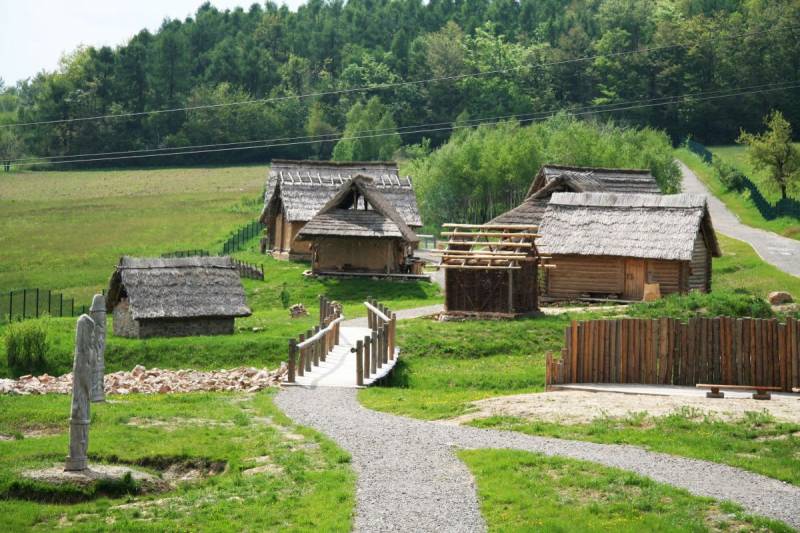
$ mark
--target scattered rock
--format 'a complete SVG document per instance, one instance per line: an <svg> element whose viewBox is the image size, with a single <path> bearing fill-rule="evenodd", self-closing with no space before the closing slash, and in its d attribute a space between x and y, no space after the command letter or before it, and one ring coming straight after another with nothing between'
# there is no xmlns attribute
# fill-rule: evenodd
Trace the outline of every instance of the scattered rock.
<svg viewBox="0 0 800 533"><path fill-rule="evenodd" d="M768 294L768 300L771 305L782 305L791 303L794 301L790 293L783 291L775 291Z"/></svg>
<svg viewBox="0 0 800 533"><path fill-rule="evenodd" d="M277 475L281 474L283 470L280 466L273 464L266 464L259 466L255 467L242 471L242 475L249 476L260 474L264 474Z"/></svg>
<svg viewBox="0 0 800 533"><path fill-rule="evenodd" d="M212 371L202 371L187 369L178 370L148 369L138 364L132 371L107 374L104 379L105 394L127 394L131 393L162 394L202 391L241 391L256 392L263 389L279 385L287 370L285 366L273 371L248 367L242 367ZM17 380L0 379L0 394L36 395L43 394L70 394L72 386L72 373L56 377L44 375L39 378L30 375L21 377Z"/></svg>

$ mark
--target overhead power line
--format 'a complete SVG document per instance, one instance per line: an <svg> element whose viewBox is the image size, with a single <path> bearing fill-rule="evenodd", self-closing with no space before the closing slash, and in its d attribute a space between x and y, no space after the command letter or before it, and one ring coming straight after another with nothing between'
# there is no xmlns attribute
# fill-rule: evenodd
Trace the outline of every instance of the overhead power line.
<svg viewBox="0 0 800 533"><path fill-rule="evenodd" d="M61 124L65 123L123 118L170 113L222 108L237 106L259 104L289 100L338 95L408 86L422 85L437 82L450 81L501 74L529 68L536 68L591 61L601 58L622 57L637 54L644 54L678 48L686 48L697 46L702 43L725 39L735 39L798 29L800 25L750 32L717 36L686 43L674 43L666 45L578 57L555 61L490 70L476 73L468 73L414 80L379 84L342 89L309 93L222 103L180 107L146 111L99 115L84 117L25 122L0 125L3 128L10 128L28 126Z"/></svg>
<svg viewBox="0 0 800 533"><path fill-rule="evenodd" d="M330 142L338 139L345 132L337 131L326 134L237 141L229 142L119 151L49 156L35 156L13 159L13 163L50 161L67 162L73 159L106 156L137 154L157 154L170 151L176 154L185 151L213 148L254 145L275 146L275 143L306 140L310 143L323 142ZM461 124L470 126L479 124L486 120L518 119L522 121L551 116L558 112L572 113L590 110L600 111L617 106L665 101L672 99L684 99L699 96L707 96L734 91L746 91L763 88L778 88L783 85L795 83L791 82L773 82L730 89L722 89L670 96L630 100L590 106L578 106L521 114L509 114L500 116L478 117L465 121ZM452 125L452 121L408 125L397 128L371 129L353 132L353 135L361 135L386 132L395 132L399 134L406 134L407 130L448 125Z"/></svg>
<svg viewBox="0 0 800 533"><path fill-rule="evenodd" d="M45 163L29 162L13 163L17 166L31 166L43 164L51 165L96 162L186 155L190 155L260 149L336 141L383 137L400 133L408 134L455 130L479 125L494 124L513 118L525 122L532 122L550 117L560 112L565 112L571 116L579 116L614 112L676 104L683 102L699 102L746 95L800 88L800 80L794 80L744 88L703 92L676 96L671 96L586 107L570 111L563 108L535 113L499 116L477 119L460 124L438 123L410 126L406 128L419 128L401 132L394 130L371 134L344 136L325 138L300 138L306 140L278 142L269 144L265 141L257 145L209 148L196 150L161 153L148 153L96 158L49 161ZM215 146L224 146L226 142ZM368 131L384 131L382 130L364 130Z"/></svg>

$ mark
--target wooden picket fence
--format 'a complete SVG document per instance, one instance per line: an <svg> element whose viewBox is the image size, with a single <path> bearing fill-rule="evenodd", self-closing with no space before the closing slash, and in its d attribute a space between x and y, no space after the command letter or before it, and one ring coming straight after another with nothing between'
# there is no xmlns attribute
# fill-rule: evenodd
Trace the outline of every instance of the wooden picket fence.
<svg viewBox="0 0 800 533"><path fill-rule="evenodd" d="M686 322L668 318L574 321L565 329L565 345L558 360L548 353L546 363L546 386L570 383L626 383L680 385L695 385L699 383L774 386L786 391L800 387L800 322L794 318L782 323L775 319L717 317L690 319Z"/></svg>
<svg viewBox="0 0 800 533"><path fill-rule="evenodd" d="M389 308L372 299L368 299L364 304L367 309L367 320L371 333L356 342L355 350L356 356L356 382L357 386L363 386L368 379L378 374L385 365L394 364L396 341L396 314L390 311Z"/></svg>
<svg viewBox="0 0 800 533"><path fill-rule="evenodd" d="M287 382L296 383L296 376L303 376L307 372L311 372L315 366L319 366L320 362L325 362L328 354L340 341L340 324L344 317L341 311L341 307L335 305L324 296L320 296L320 324L309 330L304 334L300 334L298 339L289 339L289 353L287 367Z"/></svg>

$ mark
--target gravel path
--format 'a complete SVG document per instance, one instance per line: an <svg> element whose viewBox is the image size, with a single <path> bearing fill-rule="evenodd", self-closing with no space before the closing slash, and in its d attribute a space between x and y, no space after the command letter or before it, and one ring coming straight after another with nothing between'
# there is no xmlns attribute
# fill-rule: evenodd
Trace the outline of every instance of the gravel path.
<svg viewBox="0 0 800 533"><path fill-rule="evenodd" d="M688 490L694 494L737 502L749 512L784 521L800 529L800 488L779 481L724 465L650 452L631 446L606 445L528 436L519 433L480 429L411 419L365 409L357 402L355 390L348 389L292 387L281 391L276 399L277 405L295 421L323 432L352 454L353 466L358 476L356 523L356 531L484 531L486 527L480 512L473 479L468 469L453 453L454 448L507 448L575 458L624 469Z"/></svg>
<svg viewBox="0 0 800 533"><path fill-rule="evenodd" d="M715 230L729 236L746 242L752 246L763 260L792 275L800 276L800 241L784 237L768 231L752 227L744 224L725 206L723 202L713 195L698 177L683 162L678 161L683 177L683 192L707 196L709 209ZM776 286L775 290L782 289Z"/></svg>

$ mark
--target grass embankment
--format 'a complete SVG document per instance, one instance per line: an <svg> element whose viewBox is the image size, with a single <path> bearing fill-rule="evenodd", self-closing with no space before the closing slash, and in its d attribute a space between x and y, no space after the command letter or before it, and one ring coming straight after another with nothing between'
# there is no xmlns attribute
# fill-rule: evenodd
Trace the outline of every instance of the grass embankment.
<svg viewBox="0 0 800 533"><path fill-rule="evenodd" d="M778 422L766 412L749 412L740 420L726 422L705 416L702 412L687 408L665 416L651 417L645 412L631 413L623 418L601 417L587 424L564 425L544 420L530 420L514 417L493 417L475 420L473 426L518 431L529 434L610 444L627 444L639 446L650 450L727 464L756 472L800 486L800 425Z"/></svg>
<svg viewBox="0 0 800 533"><path fill-rule="evenodd" d="M782 290L790 292L795 298L800 298L800 278L787 273L763 261L749 244L718 234L724 257L713 259L712 288L713 292L728 291L751 294L765 299L770 291Z"/></svg>
<svg viewBox="0 0 800 533"><path fill-rule="evenodd" d="M350 531L356 485L347 454L316 432L293 425L273 404L269 392L252 395L226 393L111 397L107 403L93 404L90 443L90 463L161 465L161 469L143 468L157 474L168 464L188 465L224 463L226 469L218 475L195 481L182 482L170 492L151 495L111 495L67 505L43 501L87 500L86 493L70 487L59 494L47 487L23 480L20 471L61 465L68 450L68 427L69 397L56 395L20 397L0 396L0 434L17 438L0 441L0 513L5 531L19 531L31 528L91 531L113 530L128 531L251 530ZM243 471L260 466L265 471L248 476Z"/></svg>
<svg viewBox="0 0 800 533"><path fill-rule="evenodd" d="M0 291L36 287L62 291L88 305L92 293L106 286L114 266L122 255L155 256L174 250L203 248L216 249L235 228L256 218L261 208L260 195L265 183L267 168L260 166L139 170L113 170L3 173L0 177L0 247Z"/></svg>
<svg viewBox="0 0 800 533"><path fill-rule="evenodd" d="M793 531L781 523L747 515L735 504L694 496L683 490L671 487L628 472L581 461L550 457L524 452L500 450L470 450L458 452L474 475L483 513L490 531L755 531Z"/></svg>
<svg viewBox="0 0 800 533"><path fill-rule="evenodd" d="M765 219L749 196L748 191L740 192L727 189L717 177L712 167L704 162L701 158L687 149L681 148L676 151L676 156L690 168L710 190L712 194L720 199L744 224L766 230L795 239L800 239L800 219L788 216L783 216L770 220ZM763 173L753 172L746 159L743 147L713 147L711 151L740 169L745 175L751 179L768 201L774 204L779 198L764 185L765 177Z"/></svg>

